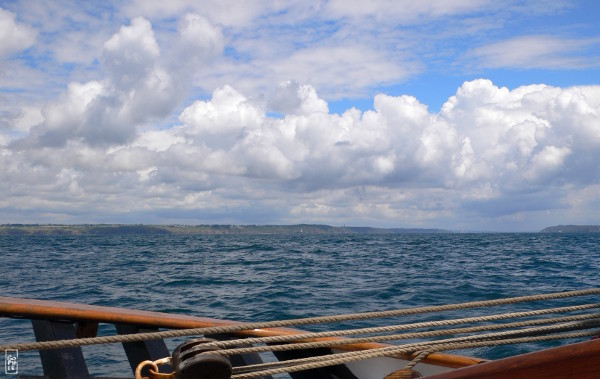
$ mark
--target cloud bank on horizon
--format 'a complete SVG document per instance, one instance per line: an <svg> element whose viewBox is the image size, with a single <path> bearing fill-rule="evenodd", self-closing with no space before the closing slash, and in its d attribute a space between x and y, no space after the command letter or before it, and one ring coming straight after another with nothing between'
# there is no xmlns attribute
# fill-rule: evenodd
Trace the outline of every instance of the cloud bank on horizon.
<svg viewBox="0 0 600 379"><path fill-rule="evenodd" d="M90 223L97 222L150 223L316 223L402 227L437 227L458 230L535 230L557 223L600 224L600 31L592 16L595 2L508 2L500 6L485 0L411 2L295 1L267 5L260 1L231 4L227 2L148 1L96 4L8 1L0 3L0 223Z"/></svg>

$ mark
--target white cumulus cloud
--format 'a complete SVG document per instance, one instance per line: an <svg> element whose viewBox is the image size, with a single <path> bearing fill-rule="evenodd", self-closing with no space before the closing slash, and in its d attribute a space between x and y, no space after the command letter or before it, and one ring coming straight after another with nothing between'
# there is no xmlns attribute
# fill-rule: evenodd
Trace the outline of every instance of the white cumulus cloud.
<svg viewBox="0 0 600 379"><path fill-rule="evenodd" d="M23 23L17 22L15 14L4 9L0 8L0 59L11 54L19 52L32 46L35 41L37 33L35 29Z"/></svg>
<svg viewBox="0 0 600 379"><path fill-rule="evenodd" d="M208 52L201 53L204 57L222 48L218 28L210 34L211 26L204 20L192 15L187 15L183 23L182 38L179 46L186 54L162 60L160 48L150 22L142 17L134 18L129 25L123 26L103 44L102 65L105 74L103 78L82 83L72 82L61 96L60 100L51 102L42 109L43 122L33 127L31 133L24 140L15 142L20 146L63 146L70 140L80 140L90 145L110 145L126 143L132 141L140 127L151 120L160 119L168 115L183 97L190 83L186 75L190 70L173 70L172 66L180 57L188 66L196 61L188 59L199 53L195 50L204 46ZM209 35L192 42L189 33L201 32Z"/></svg>
<svg viewBox="0 0 600 379"><path fill-rule="evenodd" d="M64 145L48 144L41 150L7 148L1 158L4 166L3 183L13 183L12 188L24 188L22 198L35 197L45 200L46 207L54 211L65 204L56 191L65 191L91 206L103 199L111 205L107 209L141 213L166 211L188 217L191 211L233 222L251 222L247 214L260 214L254 222L288 222L299 217L314 222L342 223L352 219L357 223L427 225L457 222L456 217L479 221L462 221L461 225L474 227L491 217L512 222L543 211L559 213L568 206L572 213L594 202L586 189L600 186L600 170L596 162L600 159L600 92L597 87L565 88L537 85L509 89L495 86L489 79L465 82L437 113L430 113L427 106L411 96L376 95L373 110L350 109L341 114L328 113L327 104L309 84L284 83L276 95L283 117L271 117L261 101L252 100L230 85L215 90L210 99L194 101L180 113L178 124L169 128L140 130L137 135L108 146L72 138ZM68 121L79 119L106 89L101 82L72 85L61 102L45 110L45 122L29 132L47 137L67 131L73 135L86 135ZM576 202L573 193L588 194ZM5 184L0 191L11 196ZM63 212L76 212L68 206ZM38 190L30 186L36 181Z"/></svg>
<svg viewBox="0 0 600 379"><path fill-rule="evenodd" d="M150 22L141 17L137 17L132 20L130 26L122 26L119 32L113 35L104 45L104 63L116 85L126 88L134 86L152 70L154 69L154 63L160 54L160 50L154 36Z"/></svg>

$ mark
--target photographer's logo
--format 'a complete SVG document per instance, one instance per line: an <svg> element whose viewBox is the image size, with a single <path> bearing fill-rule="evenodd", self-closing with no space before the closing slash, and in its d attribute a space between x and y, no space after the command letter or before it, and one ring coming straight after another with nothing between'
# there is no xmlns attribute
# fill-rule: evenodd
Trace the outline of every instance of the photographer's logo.
<svg viewBox="0 0 600 379"><path fill-rule="evenodd" d="M18 374L18 350L5 350L5 373L8 374Z"/></svg>

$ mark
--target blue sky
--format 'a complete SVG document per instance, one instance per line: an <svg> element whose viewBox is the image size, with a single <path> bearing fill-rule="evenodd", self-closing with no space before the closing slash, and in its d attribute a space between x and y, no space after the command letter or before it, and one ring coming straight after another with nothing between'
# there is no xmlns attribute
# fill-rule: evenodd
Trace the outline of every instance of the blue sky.
<svg viewBox="0 0 600 379"><path fill-rule="evenodd" d="M141 1L118 2L0 1L0 223L24 222L45 223L137 222L148 223L316 223L394 227L435 227L462 230L534 231L553 224L598 224L600 180L600 51L599 2L593 1L490 1L486 0L430 1L291 1L271 4L260 1L237 2Z"/></svg>

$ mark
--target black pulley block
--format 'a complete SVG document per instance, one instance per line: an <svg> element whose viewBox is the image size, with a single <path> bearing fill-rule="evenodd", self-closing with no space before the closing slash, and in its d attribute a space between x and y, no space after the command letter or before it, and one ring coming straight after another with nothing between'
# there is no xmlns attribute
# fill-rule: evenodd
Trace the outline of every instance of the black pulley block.
<svg viewBox="0 0 600 379"><path fill-rule="evenodd" d="M176 379L227 379L231 378L232 368L229 358L216 353L209 353L220 348L204 346L208 343L216 341L214 339L204 338L200 338L185 342L177 347L172 354L173 367L175 371L175 375Z"/></svg>

